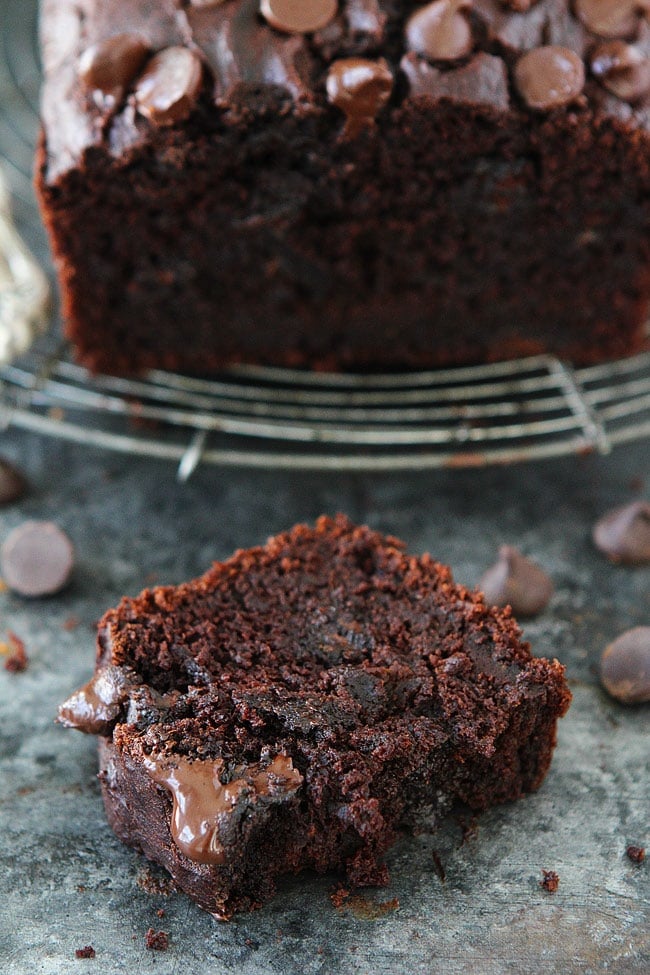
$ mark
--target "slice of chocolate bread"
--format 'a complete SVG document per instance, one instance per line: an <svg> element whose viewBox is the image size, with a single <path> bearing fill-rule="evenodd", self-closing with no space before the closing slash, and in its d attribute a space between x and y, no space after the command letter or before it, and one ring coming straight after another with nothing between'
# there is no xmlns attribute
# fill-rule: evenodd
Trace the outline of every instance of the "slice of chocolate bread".
<svg viewBox="0 0 650 975"><path fill-rule="evenodd" d="M257 906L272 894L277 877L306 868L343 871L351 885L380 884L388 880L381 856L403 828L431 828L458 801L476 810L517 798L540 785L550 763L558 719L571 701L560 663L532 657L509 611L486 607L481 596L454 584L449 570L428 556L406 556L402 543L339 518L320 518L314 528L299 526L258 548L239 552L192 583L149 590L109 611L100 623L95 677L60 707L60 722L100 736L100 777L109 821L119 837L168 869L179 886L205 909L222 918Z"/></svg>

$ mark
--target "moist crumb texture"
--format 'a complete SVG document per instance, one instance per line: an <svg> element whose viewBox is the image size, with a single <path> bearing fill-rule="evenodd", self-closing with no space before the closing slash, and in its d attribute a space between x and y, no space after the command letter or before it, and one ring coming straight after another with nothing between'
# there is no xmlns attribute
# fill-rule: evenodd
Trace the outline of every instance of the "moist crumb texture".
<svg viewBox="0 0 650 975"><path fill-rule="evenodd" d="M486 607L481 595L454 584L449 570L428 556L409 556L401 543L338 516L271 538L266 546L239 552L187 585L149 589L107 613L99 626L95 677L60 707L60 722L99 735L101 784L108 818L118 837L167 869L176 883L204 908L219 917L254 908L272 895L278 877L303 870L339 871L348 887L387 883L383 854L402 830L430 830L459 802L475 811L522 796L540 785L550 764L558 720L571 700L560 663L532 657L509 610Z"/></svg>
<svg viewBox="0 0 650 975"><path fill-rule="evenodd" d="M550 351L581 364L634 352L644 347L650 290L650 29L644 4L600 4L592 0L467 0L443 0L427 5L409 0L345 0L308 5L319 15L287 24L285 6L251 0L207 4L185 0L42 0L41 34L45 77L36 183L58 270L66 329L81 361L92 368L128 373L154 366L206 373L236 361L344 369L405 368L488 360Z"/></svg>

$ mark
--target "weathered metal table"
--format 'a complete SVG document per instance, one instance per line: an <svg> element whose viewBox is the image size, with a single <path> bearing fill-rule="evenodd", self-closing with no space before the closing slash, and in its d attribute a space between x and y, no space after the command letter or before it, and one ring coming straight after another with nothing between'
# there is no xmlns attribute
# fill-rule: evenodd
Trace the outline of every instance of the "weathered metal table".
<svg viewBox="0 0 650 975"><path fill-rule="evenodd" d="M103 975L140 971L258 975L301 973L544 973L647 972L650 968L650 892L648 862L637 867L624 856L627 844L650 845L650 707L622 708L602 694L593 671L603 645L621 630L650 619L650 569L613 568L593 550L588 536L593 519L606 508L638 495L648 474L648 444L617 449L609 458L592 456L478 471L444 471L371 477L230 471L202 467L186 486L175 482L172 467L150 460L128 458L12 432L2 438L2 452L22 464L34 488L21 504L0 511L0 540L25 517L56 519L75 541L79 560L72 587L54 599L28 603L6 592L0 595L0 639L11 629L24 639L30 656L29 670L15 676L0 669L0 854L3 894L0 915L0 970L7 975L66 973L87 965ZM90 674L93 656L93 623L124 593L134 593L152 581L174 583L203 571L211 560L258 541L294 522L337 510L403 537L415 551L428 550L452 565L459 580L473 585L503 540L519 545L548 568L558 587L549 610L524 629L539 654L556 655L568 666L575 701L563 722L552 770L539 794L481 816L476 832L465 834L453 821L439 835L404 839L389 856L392 884L336 909L329 899L337 878L293 878L264 909L226 924L215 922L182 895L151 894L145 861L115 840L105 821L95 774L95 741L53 725L57 703ZM168 931L172 943L166 954L145 950L144 935L149 927ZM543 868L558 871L560 890L550 896L539 885ZM95 961L75 961L74 950L91 943L97 951ZM447 876L441 882L434 850Z"/></svg>

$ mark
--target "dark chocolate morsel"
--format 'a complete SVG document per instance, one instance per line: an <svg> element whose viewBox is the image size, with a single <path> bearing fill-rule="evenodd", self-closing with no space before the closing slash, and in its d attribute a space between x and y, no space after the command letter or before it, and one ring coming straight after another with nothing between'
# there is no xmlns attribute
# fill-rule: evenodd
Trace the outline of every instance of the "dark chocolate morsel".
<svg viewBox="0 0 650 975"><path fill-rule="evenodd" d="M335 18L337 12L338 0L261 0L260 11L269 25L284 33L295 34L312 33L325 27Z"/></svg>
<svg viewBox="0 0 650 975"><path fill-rule="evenodd" d="M433 61L443 61L456 60L467 56L473 48L473 39L471 25L465 13L472 8L472 0L434 0L434 2L416 11L407 21L405 30L408 49Z"/></svg>
<svg viewBox="0 0 650 975"><path fill-rule="evenodd" d="M553 45L547 45L528 51L517 61L514 71L515 84L519 93L529 108L546 111L571 103L582 93L585 82L584 62L575 52L567 48Z"/></svg>
<svg viewBox="0 0 650 975"><path fill-rule="evenodd" d="M554 591L553 583L547 574L534 562L525 557L514 547L505 545L500 548L498 561L484 573L478 587L483 593L487 604L503 607L509 604L515 614L524 617L534 616L546 607Z"/></svg>
<svg viewBox="0 0 650 975"><path fill-rule="evenodd" d="M644 0L575 0L574 8L577 16L587 28L592 33L605 38L627 38L635 35L639 25L639 16L644 7Z"/></svg>
<svg viewBox="0 0 650 975"><path fill-rule="evenodd" d="M79 77L86 88L90 90L99 90L106 94L114 94L118 97L130 84L136 76L144 63L149 52L148 45L139 35L130 33L122 33L110 37L93 45L85 50L79 59Z"/></svg>
<svg viewBox="0 0 650 975"><path fill-rule="evenodd" d="M197 8L203 8L201 9L216 7L221 5L226 0L190 0L190 5Z"/></svg>
<svg viewBox="0 0 650 975"><path fill-rule="evenodd" d="M601 44L593 52L590 60L592 72L606 89L623 100L632 103L644 98L650 89L650 60L640 48L621 40L612 40Z"/></svg>
<svg viewBox="0 0 650 975"><path fill-rule="evenodd" d="M637 501L611 511L598 520L593 529L593 540L596 547L614 562L633 564L642 564L650 561L650 501Z"/></svg>
<svg viewBox="0 0 650 975"><path fill-rule="evenodd" d="M602 684L609 694L623 703L637 703L650 702L650 626L635 627L625 632L606 648L601 659L600 673Z"/></svg>
<svg viewBox="0 0 650 975"><path fill-rule="evenodd" d="M27 481L21 472L10 462L0 458L0 506L4 506L12 503L23 497L27 491Z"/></svg>
<svg viewBox="0 0 650 975"><path fill-rule="evenodd" d="M379 111L387 102L392 91L393 77L390 69L385 59L371 60L356 58L336 60L331 66L326 81L327 96L330 102L346 114L346 122L343 134L347 137L354 137L365 127L372 125Z"/></svg>
<svg viewBox="0 0 650 975"><path fill-rule="evenodd" d="M174 124L186 118L194 108L200 93L202 81L202 62L196 53L182 46L174 46L162 50L151 59L137 81L135 88L135 100L139 112L157 125L162 126Z"/></svg>
<svg viewBox="0 0 650 975"><path fill-rule="evenodd" d="M65 587L70 578L74 563L74 549L67 535L53 523L41 521L28 521L14 529L4 543L0 552L1 571L4 581L12 591L27 597L39 597L55 594Z"/></svg>

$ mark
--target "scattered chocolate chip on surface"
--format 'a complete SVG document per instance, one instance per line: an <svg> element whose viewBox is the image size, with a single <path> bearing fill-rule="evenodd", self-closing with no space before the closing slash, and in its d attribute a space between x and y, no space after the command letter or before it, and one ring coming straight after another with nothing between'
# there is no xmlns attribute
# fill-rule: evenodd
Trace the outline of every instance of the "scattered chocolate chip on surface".
<svg viewBox="0 0 650 975"><path fill-rule="evenodd" d="M0 458L0 507L10 504L22 498L27 493L27 482L24 476L13 464L6 460Z"/></svg>
<svg viewBox="0 0 650 975"><path fill-rule="evenodd" d="M646 853L645 848L634 845L629 845L626 849L626 854L629 860L636 864L641 864L645 859Z"/></svg>
<svg viewBox="0 0 650 975"><path fill-rule="evenodd" d="M145 945L148 950L165 951L169 948L169 937L167 933L163 931L156 931L152 928L149 928L145 935Z"/></svg>
<svg viewBox="0 0 650 975"><path fill-rule="evenodd" d="M393 85L393 77L387 62L383 59L373 60L358 58L336 60L331 66L326 81L326 88L329 101L346 114L346 121L343 136L352 138L365 128L373 125L377 114L389 99Z"/></svg>
<svg viewBox="0 0 650 975"><path fill-rule="evenodd" d="M642 500L634 502L609 512L597 521L593 529L593 540L596 547L614 562L628 564L642 564L650 561L650 502Z"/></svg>
<svg viewBox="0 0 650 975"><path fill-rule="evenodd" d="M42 521L27 521L12 531L0 549L0 569L5 582L12 591L25 597L39 597L52 595L62 590L69 581L74 565L74 549L68 536L54 523Z"/></svg>
<svg viewBox="0 0 650 975"><path fill-rule="evenodd" d="M540 882L540 886L549 893L555 893L558 889L560 880L559 876L555 871L547 870L542 870L543 878Z"/></svg>
<svg viewBox="0 0 650 975"><path fill-rule="evenodd" d="M135 99L138 111L155 125L164 126L171 125L183 120L189 116L198 100L202 84L203 70L202 62L196 53L183 46L172 46L158 52L148 63L144 71L138 79L135 88Z"/></svg>
<svg viewBox="0 0 650 975"><path fill-rule="evenodd" d="M560 46L546 45L529 51L519 58L515 66L514 73L515 85L520 95L528 107L536 110L547 111L569 104L577 99L583 91L585 80L584 62L574 51Z"/></svg>
<svg viewBox="0 0 650 975"><path fill-rule="evenodd" d="M336 16L338 4L338 0L261 0L260 9L261 14L270 26L283 33L296 34L312 33L326 27Z"/></svg>
<svg viewBox="0 0 650 975"><path fill-rule="evenodd" d="M607 646L601 657L600 674L602 684L610 695L623 703L639 703L650 702L650 626L642 626L628 630Z"/></svg>
<svg viewBox="0 0 650 975"><path fill-rule="evenodd" d="M479 583L478 587L483 593L488 604L502 607L510 604L515 615L526 617L534 616L543 610L550 600L554 590L552 580L536 563L524 556L514 546L504 545L500 548L498 561L485 572Z"/></svg>
<svg viewBox="0 0 650 975"><path fill-rule="evenodd" d="M96 957L96 953L94 947L90 945L82 947L75 950L75 958L80 959L93 959Z"/></svg>

